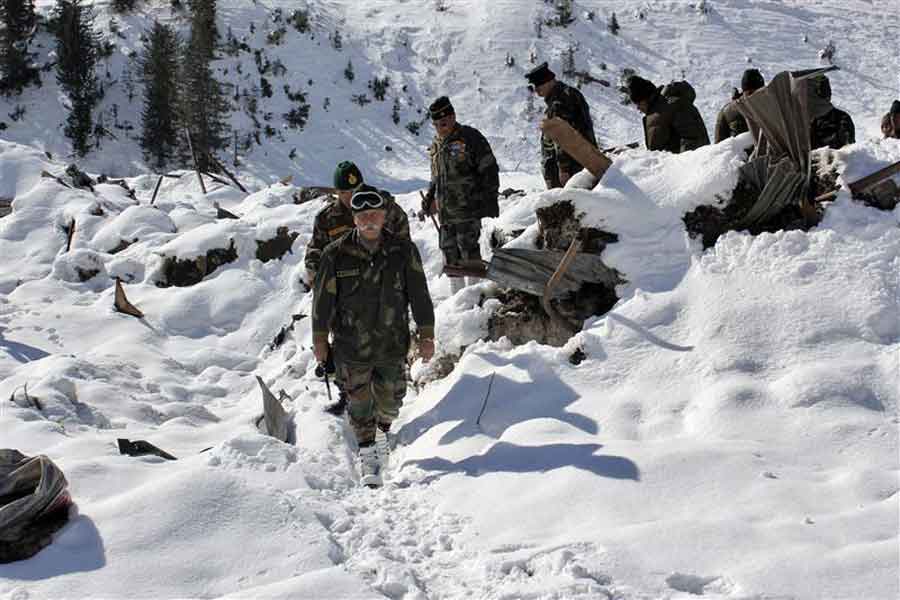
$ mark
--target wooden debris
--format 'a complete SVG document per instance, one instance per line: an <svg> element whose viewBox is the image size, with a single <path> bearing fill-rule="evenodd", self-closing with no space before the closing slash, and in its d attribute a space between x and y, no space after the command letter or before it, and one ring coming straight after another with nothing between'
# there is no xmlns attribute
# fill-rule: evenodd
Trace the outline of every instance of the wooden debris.
<svg viewBox="0 0 900 600"><path fill-rule="evenodd" d="M68 226L65 230L67 237L66 252L70 251L76 227L76 223L73 217Z"/></svg>
<svg viewBox="0 0 900 600"><path fill-rule="evenodd" d="M128 300L125 294L120 278L116 277L115 282L115 287L114 306L117 311L126 314L139 318L143 318L144 314Z"/></svg>
<svg viewBox="0 0 900 600"><path fill-rule="evenodd" d="M195 169L203 194L206 195L207 191L205 184L203 180L196 153L193 148L190 132L185 128L185 133L188 143L189 150L191 154Z"/></svg>
<svg viewBox="0 0 900 600"><path fill-rule="evenodd" d="M153 194L150 203L151 207L154 204L163 179L166 175L160 175L154 188Z"/></svg>
<svg viewBox="0 0 900 600"><path fill-rule="evenodd" d="M540 128L547 136L562 147L564 151L574 157L578 163L585 167L591 174L600 179L612 163L608 156L589 142L568 123L558 117L542 120Z"/></svg>
<svg viewBox="0 0 900 600"><path fill-rule="evenodd" d="M560 261L556 269L546 284L541 300L542 305L548 316L560 326L569 329L574 335L581 327L576 327L561 316L553 307L551 303L551 299L554 294L554 289L566 274L581 246L580 241L576 237L572 242Z"/></svg>

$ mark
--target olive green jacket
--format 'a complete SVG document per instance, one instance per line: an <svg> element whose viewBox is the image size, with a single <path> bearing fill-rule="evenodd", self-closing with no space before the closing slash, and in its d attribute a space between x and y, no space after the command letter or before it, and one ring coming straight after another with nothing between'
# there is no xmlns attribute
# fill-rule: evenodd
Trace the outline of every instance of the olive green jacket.
<svg viewBox="0 0 900 600"><path fill-rule="evenodd" d="M333 349L336 362L347 364L392 364L405 360L410 342L408 313L411 308L421 339L434 339L434 312L419 252L413 243L385 232L380 247L371 253L360 243L358 230L354 229L326 247L315 278L312 314L313 343L327 341L330 331L333 335Z"/></svg>
<svg viewBox="0 0 900 600"><path fill-rule="evenodd" d="M499 188L499 168L489 143L479 131L469 126L459 124L442 140L436 135L429 150L431 166L431 180L428 196L436 200L439 210L439 216L442 224L455 224L491 216L498 216L497 199Z"/></svg>
<svg viewBox="0 0 900 600"><path fill-rule="evenodd" d="M322 253L326 246L354 228L352 211L335 197L331 202L316 215L312 235L307 245L304 260L304 264L308 272L313 276L318 269ZM410 239L409 222L406 213L396 203L390 193L380 189L379 194L388 200L384 227L396 237Z"/></svg>
<svg viewBox="0 0 900 600"><path fill-rule="evenodd" d="M651 100L648 112L643 118L646 145L648 150L661 150L677 153L698 148L710 143L706 127L698 110L694 104L695 92L687 82L675 82L660 89Z"/></svg>

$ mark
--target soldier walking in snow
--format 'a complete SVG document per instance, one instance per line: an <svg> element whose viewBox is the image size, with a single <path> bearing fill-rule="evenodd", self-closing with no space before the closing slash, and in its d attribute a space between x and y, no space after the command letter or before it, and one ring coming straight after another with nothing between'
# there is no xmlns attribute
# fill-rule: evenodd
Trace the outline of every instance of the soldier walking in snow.
<svg viewBox="0 0 900 600"><path fill-rule="evenodd" d="M855 129L852 119L849 114L833 106L831 102L832 93L829 79L823 73L810 79L808 85L808 94L809 112L811 120L810 129L810 148L815 149L827 146L833 149L838 149L844 146L855 142Z"/></svg>
<svg viewBox="0 0 900 600"><path fill-rule="evenodd" d="M431 166L431 182L422 208L426 214L438 214L440 222L440 245L446 265L463 267L481 264L480 245L481 217L499 217L498 199L499 181L498 166L490 145L484 136L476 129L457 122L454 108L447 97L443 96L434 101L428 108L436 133L429 151ZM451 289L454 294L464 287L463 277L451 277Z"/></svg>
<svg viewBox="0 0 900 600"><path fill-rule="evenodd" d="M337 165L333 178L333 185L336 190L336 197L316 215L312 235L307 245L304 261L308 285L312 286L325 247L355 227L350 202L354 191L363 185L363 176L354 162L344 161ZM396 237L410 239L408 217L387 191L377 190L386 201L385 229ZM347 400L345 391L339 386L339 397L337 401L327 406L324 411L337 415L342 415L346 409ZM333 360L328 360L326 372L333 370Z"/></svg>
<svg viewBox="0 0 900 600"><path fill-rule="evenodd" d="M548 64L545 62L525 74L530 90L543 98L546 104L545 118L559 117L570 125L593 146L597 146L590 110L584 96L576 89L557 80L553 71L548 68ZM541 136L542 173L548 189L563 187L570 177L584 167L545 134Z"/></svg>
<svg viewBox="0 0 900 600"><path fill-rule="evenodd" d="M650 81L634 75L629 80L627 86L630 99L644 115L643 122L647 150L661 150L677 153L695 149L710 143L708 133L702 118L694 103L696 94L692 86L686 81L673 82L663 87L658 87Z"/></svg>
<svg viewBox="0 0 900 600"><path fill-rule="evenodd" d="M339 384L349 398L348 411L359 448L360 477L362 485L377 486L382 482L381 471L387 463L389 452L388 434L392 422L398 415L406 389L406 358L410 343L408 313L410 307L418 329L419 352L424 361L430 360L434 352L434 312L418 250L411 241L394 236L385 226L388 202L375 188L364 186L352 195L350 202L355 227L325 248L316 272L312 314L313 348L316 360L323 364L332 350ZM329 333L333 334L333 349L329 343Z"/></svg>
<svg viewBox="0 0 900 600"><path fill-rule="evenodd" d="M741 92L720 110L717 120L714 135L715 144L727 138L736 136L747 131L753 131L754 140L758 142L759 129L755 124L751 126L737 108L736 99L743 97L748 97L758 90L765 86L764 78L758 69L748 69L743 74L741 81Z"/></svg>

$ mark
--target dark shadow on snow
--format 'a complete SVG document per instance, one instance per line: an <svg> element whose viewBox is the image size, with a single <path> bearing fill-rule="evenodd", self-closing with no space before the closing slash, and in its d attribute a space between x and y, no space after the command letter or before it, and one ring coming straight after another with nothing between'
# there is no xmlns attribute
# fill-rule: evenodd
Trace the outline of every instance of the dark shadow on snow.
<svg viewBox="0 0 900 600"><path fill-rule="evenodd" d="M602 446L598 444L551 444L539 446L521 446L505 442L498 442L482 455L472 456L457 462L452 462L442 458L433 458L405 461L402 466L411 465L433 473L425 478L421 483L429 483L445 475L453 473L461 473L471 477L478 477L485 474L502 472L515 473L540 473L570 466L602 477L640 481L640 471L636 464L629 459L619 456L597 455L596 453Z"/></svg>
<svg viewBox="0 0 900 600"><path fill-rule="evenodd" d="M4 350L12 358L18 362L25 363L35 361L50 356L50 353L32 346L6 339L2 336L4 332L0 331L0 350Z"/></svg>
<svg viewBox="0 0 900 600"><path fill-rule="evenodd" d="M478 433L483 433L498 439L508 427L537 418L557 419L589 434L598 434L598 425L593 419L577 413L570 412L565 408L580 397L573 389L561 381L552 370L531 360L529 364L519 365L529 373L533 381L525 382L514 381L501 375L496 375L479 426L476 421L482 408L490 377L462 376L452 387L434 408L404 425L399 432L399 441L407 445L438 423L459 421L456 426L443 434L438 443L444 445Z"/></svg>
<svg viewBox="0 0 900 600"><path fill-rule="evenodd" d="M30 559L0 565L0 580L38 581L72 573L93 571L103 568L106 564L105 549L101 535L92 519L83 515L72 516L71 521L57 533L53 535L53 542Z"/></svg>

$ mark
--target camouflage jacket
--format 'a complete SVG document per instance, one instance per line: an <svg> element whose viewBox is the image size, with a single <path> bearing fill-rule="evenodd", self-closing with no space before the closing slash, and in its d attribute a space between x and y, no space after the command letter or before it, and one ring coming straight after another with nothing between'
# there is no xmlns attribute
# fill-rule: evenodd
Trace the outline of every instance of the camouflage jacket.
<svg viewBox="0 0 900 600"><path fill-rule="evenodd" d="M318 268L322 253L327 245L336 240L348 231L355 227L351 210L343 204L335 197L331 202L316 215L312 235L307 245L304 263L306 269L314 275ZM396 237L410 239L409 224L407 215L396 203L390 193L379 189L379 194L388 200L385 222L385 228Z"/></svg>
<svg viewBox="0 0 900 600"><path fill-rule="evenodd" d="M747 122L743 115L739 112L734 101L732 101L723 107L719 113L716 124L714 135L715 144L725 139L736 136L750 130Z"/></svg>
<svg viewBox="0 0 900 600"><path fill-rule="evenodd" d="M651 100L648 112L643 118L646 145L648 150L661 150L676 153L694 149L709 144L709 137L701 115L694 104L695 92L687 82L676 82L663 88Z"/></svg>
<svg viewBox="0 0 900 600"><path fill-rule="evenodd" d="M437 201L441 223L454 224L496 215L497 197L499 189L499 168L489 143L479 131L471 127L459 124L443 141L436 135L429 150L431 166L431 180L428 197Z"/></svg>
<svg viewBox="0 0 900 600"><path fill-rule="evenodd" d="M371 364L394 363L405 360L410 341L408 314L410 306L421 338L434 338L434 312L419 252L411 241L385 234L380 248L371 253L360 243L358 232L354 229L326 247L315 279L312 315L313 342L327 341L329 332L333 332L333 348L336 361L340 363Z"/></svg>
<svg viewBox="0 0 900 600"><path fill-rule="evenodd" d="M852 119L848 113L835 108L820 117L812 120L810 134L811 150L827 146L833 149L838 149L844 146L855 142L855 129Z"/></svg>
<svg viewBox="0 0 900 600"><path fill-rule="evenodd" d="M584 96L577 89L558 81L545 98L546 105L545 114L546 118L558 117L565 121L583 136L591 145L597 146L590 110ZM560 187L559 171L564 171L571 175L581 170L582 166L572 157L566 153L546 135L542 134L541 141L542 169L544 178L547 183L548 187Z"/></svg>

